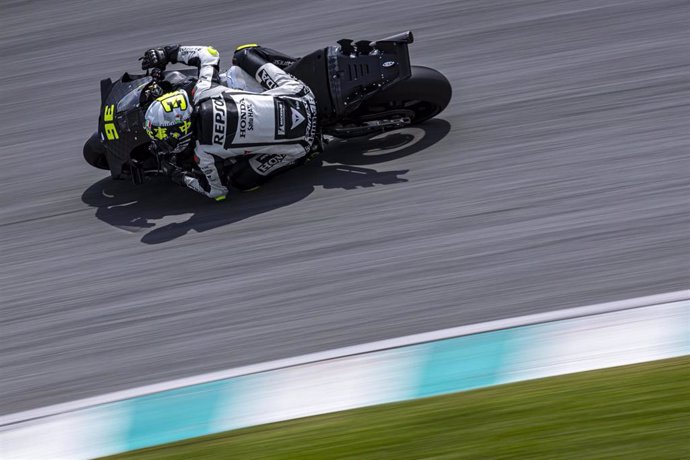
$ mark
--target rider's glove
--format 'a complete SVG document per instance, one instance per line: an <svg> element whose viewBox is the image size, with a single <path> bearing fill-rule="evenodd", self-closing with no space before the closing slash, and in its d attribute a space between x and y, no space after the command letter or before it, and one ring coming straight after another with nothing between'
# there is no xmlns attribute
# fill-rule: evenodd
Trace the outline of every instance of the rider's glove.
<svg viewBox="0 0 690 460"><path fill-rule="evenodd" d="M154 48L147 50L142 58L139 59L142 61L142 70L146 70L154 68L164 69L168 63L176 63L177 59L177 53L179 49L179 45L170 45L160 48Z"/></svg>
<svg viewBox="0 0 690 460"><path fill-rule="evenodd" d="M142 70L147 70L153 68L164 68L170 60L162 47L157 49L151 49L147 50L142 58Z"/></svg>

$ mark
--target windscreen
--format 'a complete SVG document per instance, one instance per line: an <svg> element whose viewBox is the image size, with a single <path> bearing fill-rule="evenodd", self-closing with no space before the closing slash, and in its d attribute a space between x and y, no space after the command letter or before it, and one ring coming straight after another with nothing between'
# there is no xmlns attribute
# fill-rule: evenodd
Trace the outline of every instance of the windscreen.
<svg viewBox="0 0 690 460"><path fill-rule="evenodd" d="M144 88L147 84L151 82L152 78L153 77L148 76L135 80L129 84L135 88L128 93L118 102L117 107L117 113L127 111L138 106L140 98L141 93Z"/></svg>

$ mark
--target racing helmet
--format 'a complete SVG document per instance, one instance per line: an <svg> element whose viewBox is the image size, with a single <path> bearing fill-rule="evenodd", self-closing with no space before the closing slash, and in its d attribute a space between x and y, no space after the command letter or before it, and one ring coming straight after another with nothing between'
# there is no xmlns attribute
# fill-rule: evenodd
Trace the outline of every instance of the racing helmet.
<svg viewBox="0 0 690 460"><path fill-rule="evenodd" d="M188 96L184 90L179 90L162 95L154 100L145 112L144 130L162 152L169 153L180 153L189 145L192 135L192 124L191 120L193 109Z"/></svg>

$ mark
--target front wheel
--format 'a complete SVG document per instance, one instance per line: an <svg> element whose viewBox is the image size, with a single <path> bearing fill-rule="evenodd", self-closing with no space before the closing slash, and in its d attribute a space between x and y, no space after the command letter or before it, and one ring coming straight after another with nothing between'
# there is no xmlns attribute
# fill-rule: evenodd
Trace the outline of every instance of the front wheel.
<svg viewBox="0 0 690 460"><path fill-rule="evenodd" d="M92 166L101 169L108 170L110 169L106 158L106 150L102 143L99 133L95 132L86 142L83 148L83 155L85 160Z"/></svg>
<svg viewBox="0 0 690 460"><path fill-rule="evenodd" d="M447 78L441 73L434 69L421 66L411 66L411 78L403 80L384 90L367 100L357 109L356 114L361 119L374 119L380 116L387 118L394 114L398 114L409 117L411 124L418 124L430 119L442 112L447 106L452 96L452 88Z"/></svg>

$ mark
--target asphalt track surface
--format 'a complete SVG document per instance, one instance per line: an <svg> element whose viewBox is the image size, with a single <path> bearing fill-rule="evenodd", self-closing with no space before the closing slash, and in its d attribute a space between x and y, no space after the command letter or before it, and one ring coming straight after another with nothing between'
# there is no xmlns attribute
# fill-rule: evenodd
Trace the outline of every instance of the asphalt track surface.
<svg viewBox="0 0 690 460"><path fill-rule="evenodd" d="M4 1L2 8L0 223L0 410L2 414L201 373L386 338L530 313L684 289L690 280L689 153L690 146L688 64L690 5L687 1L416 1L326 2L166 2L165 10L154 17L155 7L144 2ZM137 188L83 163L80 146L96 127L100 78L137 70L137 59L147 47L174 42L215 45L227 63L235 45L254 41L298 55L345 37L373 39L411 28L418 41L411 47L412 63L435 67L447 75L454 88L454 100L439 119L415 129L333 146L321 160L284 176L259 191L218 204L158 180Z"/></svg>

